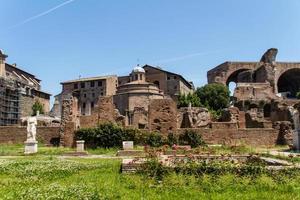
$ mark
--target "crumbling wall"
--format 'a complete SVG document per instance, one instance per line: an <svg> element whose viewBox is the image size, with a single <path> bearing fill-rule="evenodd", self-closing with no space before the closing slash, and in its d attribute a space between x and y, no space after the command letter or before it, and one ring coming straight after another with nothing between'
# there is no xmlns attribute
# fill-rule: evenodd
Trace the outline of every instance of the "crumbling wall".
<svg viewBox="0 0 300 200"><path fill-rule="evenodd" d="M78 115L78 101L76 97L71 97L62 101L62 107L60 133L60 145L63 146L67 146L69 147L74 145L74 139L75 133L74 133L77 127L78 123L77 119Z"/></svg>
<svg viewBox="0 0 300 200"><path fill-rule="evenodd" d="M114 123L119 119L118 113L116 113L115 107L113 101L113 97L111 96L105 96L103 97L99 97L98 101L95 107L92 111L91 115L80 116L79 118L80 122L80 128L85 128L94 127L98 125L98 124L111 122Z"/></svg>
<svg viewBox="0 0 300 200"><path fill-rule="evenodd" d="M203 129L189 129L195 131L201 135L204 141L208 144L212 144L235 145L247 145L256 147L261 146L273 146L277 144L278 139L279 135L279 131L271 128L269 129L262 128L258 129L207 129L201 128ZM183 132L188 129L178 129L178 133L183 133Z"/></svg>
<svg viewBox="0 0 300 200"><path fill-rule="evenodd" d="M157 131L166 134L170 132L176 131L177 127L177 110L176 103L171 99L154 99L150 101L149 110L148 108L149 114L148 112L149 120L149 130L152 131Z"/></svg>
<svg viewBox="0 0 300 200"><path fill-rule="evenodd" d="M211 121L211 117L209 112L208 109L200 107L183 107L178 110L178 123L177 127L180 128L195 128L206 127L210 125Z"/></svg>

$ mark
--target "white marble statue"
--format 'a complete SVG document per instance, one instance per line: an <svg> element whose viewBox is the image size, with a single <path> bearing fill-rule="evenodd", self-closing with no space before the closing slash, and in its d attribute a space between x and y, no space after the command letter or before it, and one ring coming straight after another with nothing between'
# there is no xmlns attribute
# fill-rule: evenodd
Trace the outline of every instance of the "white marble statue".
<svg viewBox="0 0 300 200"><path fill-rule="evenodd" d="M37 123L37 119L34 115L34 117L29 117L27 120L27 141L36 141L36 129Z"/></svg>

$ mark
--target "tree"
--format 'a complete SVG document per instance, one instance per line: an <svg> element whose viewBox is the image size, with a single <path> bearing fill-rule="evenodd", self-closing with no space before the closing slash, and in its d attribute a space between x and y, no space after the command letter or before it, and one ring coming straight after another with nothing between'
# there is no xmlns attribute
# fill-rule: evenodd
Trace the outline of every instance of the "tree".
<svg viewBox="0 0 300 200"><path fill-rule="evenodd" d="M190 102L191 104L191 106L194 107L200 107L201 105L199 97L194 93L188 93L187 95L183 94L180 94L178 100L178 105L179 109L181 107L188 107Z"/></svg>
<svg viewBox="0 0 300 200"><path fill-rule="evenodd" d="M39 101L35 101L35 102L32 107L32 112L34 117L37 113L38 110L40 114L44 114L44 108L43 103L42 105Z"/></svg>
<svg viewBox="0 0 300 200"><path fill-rule="evenodd" d="M296 95L297 99L300 99L300 92L297 92Z"/></svg>
<svg viewBox="0 0 300 200"><path fill-rule="evenodd" d="M202 87L197 88L196 92L195 93L198 97L200 99L200 103L210 110L220 114L221 110L229 106L230 100L230 93L229 89L225 86L221 84L215 83L211 83L213 84L208 84Z"/></svg>

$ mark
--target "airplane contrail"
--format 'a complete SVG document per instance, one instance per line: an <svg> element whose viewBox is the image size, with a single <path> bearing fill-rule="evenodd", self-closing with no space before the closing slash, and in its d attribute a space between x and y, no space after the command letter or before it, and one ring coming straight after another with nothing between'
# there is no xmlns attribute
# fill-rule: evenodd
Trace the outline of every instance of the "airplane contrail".
<svg viewBox="0 0 300 200"><path fill-rule="evenodd" d="M12 29L21 25L23 25L29 22L39 18L48 14L66 5L71 3L76 0L68 0L52 8L41 13L24 20L23 21L18 23L14 25L9 27L8 29Z"/></svg>
<svg viewBox="0 0 300 200"><path fill-rule="evenodd" d="M176 57L165 59L153 61L156 63L166 63L173 62L177 61L182 60L193 57L198 56L208 55L208 54L221 52L225 50L215 50L217 51L206 52L202 52L190 54Z"/></svg>

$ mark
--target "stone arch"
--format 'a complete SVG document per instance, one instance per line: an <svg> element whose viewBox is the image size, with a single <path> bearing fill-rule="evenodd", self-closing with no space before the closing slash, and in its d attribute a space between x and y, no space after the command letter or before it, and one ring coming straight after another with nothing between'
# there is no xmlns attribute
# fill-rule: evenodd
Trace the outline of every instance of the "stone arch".
<svg viewBox="0 0 300 200"><path fill-rule="evenodd" d="M237 83L238 81L238 75L243 72L250 70L251 69L246 68L242 68L240 69L239 69L235 71L234 71L227 77L226 82L227 87L231 81L232 82Z"/></svg>
<svg viewBox="0 0 300 200"><path fill-rule="evenodd" d="M228 87L230 91L230 95L233 96L235 88L236 88L238 81L238 77L240 73L244 72L249 70L250 69L242 68L244 69L239 69L233 72L227 77L226 82L226 86Z"/></svg>
<svg viewBox="0 0 300 200"><path fill-rule="evenodd" d="M298 91L299 93L300 89L300 68L293 68L285 71L280 75L277 81L277 87L278 93L282 93L283 95L284 96L288 98L295 98Z"/></svg>

